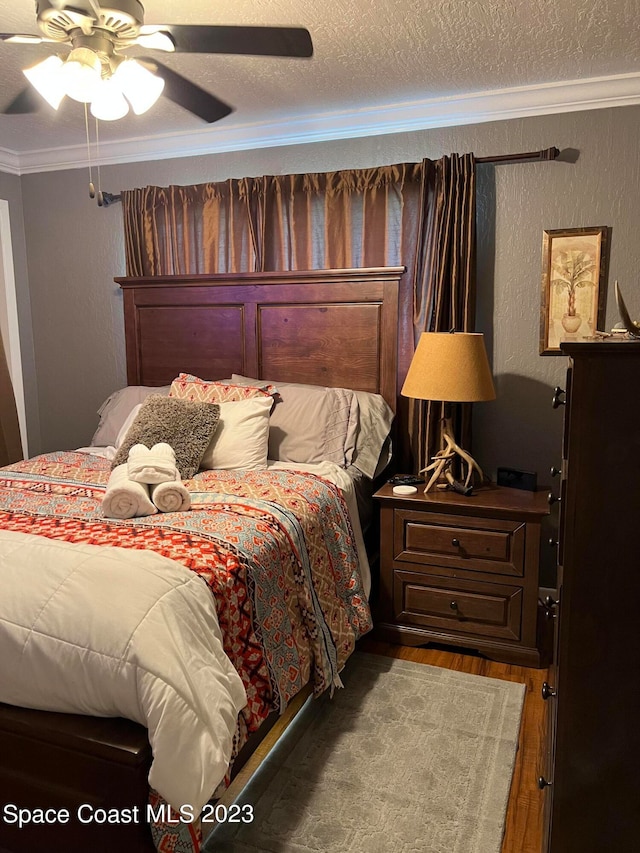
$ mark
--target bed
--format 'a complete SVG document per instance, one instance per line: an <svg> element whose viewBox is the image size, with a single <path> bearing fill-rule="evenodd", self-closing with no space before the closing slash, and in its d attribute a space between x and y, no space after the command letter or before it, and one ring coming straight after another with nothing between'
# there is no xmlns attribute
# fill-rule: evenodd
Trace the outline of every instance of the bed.
<svg viewBox="0 0 640 853"><path fill-rule="evenodd" d="M349 461L302 464L292 459L247 472L233 468L202 471L187 481L192 503L190 511L115 523L99 512L112 461L90 447L88 452L49 454L3 470L0 494L0 534L20 556L33 546L32 566L50 559L41 546L62 550L66 559L93 557L107 546L179 565L162 622L171 622L177 610L170 597L181 600L192 587L200 604L205 594L215 602L214 612L189 629L195 638L217 617L219 644L234 667L216 676L220 719L234 715L232 746L206 743L207 762L186 738L179 751L184 758L173 774L170 753L160 777L159 740L152 749L135 700L126 720L91 706L69 707L78 681L59 672L54 686L46 683L46 663L33 669L32 683L43 681L35 708L48 708L49 697L57 691L56 710L36 710L6 688L0 708L0 807L12 806L0 816L0 848L12 851L43 849L131 851L197 849L197 826L186 819L176 828L164 806L191 785L194 765L205 779L192 799L212 796L210 765L231 761L219 785L223 787L290 700L309 685L316 694L340 685L339 672L358 638L372 626L367 601L369 582L359 569L364 562L358 515L368 524L366 496L354 488L376 474L361 455L369 476L349 477ZM127 279L115 279L123 290L128 383L132 388L165 389L179 376L218 378L236 387L260 387L266 379L275 385L348 389L385 400L394 412L406 364L407 341L397 341L406 299L402 267L375 269ZM151 581L145 580L139 592L120 595L118 611L140 604ZM184 779L185 787L164 798L149 784L157 777L165 787ZM152 565L135 569L152 579L171 567ZM155 626L142 648L135 655L155 653ZM61 808L76 817L79 803L87 822L60 820ZM15 578L25 571L23 557L14 560ZM200 690L207 690L206 678L194 692L197 719ZM69 564L65 578L79 576L78 564ZM105 571L102 588L119 586ZM99 619L90 619L90 632L99 633ZM166 732L179 742L181 732L169 726ZM155 846L146 818L151 815ZM26 809L21 827L18 806ZM211 529L214 506L218 527Z"/></svg>

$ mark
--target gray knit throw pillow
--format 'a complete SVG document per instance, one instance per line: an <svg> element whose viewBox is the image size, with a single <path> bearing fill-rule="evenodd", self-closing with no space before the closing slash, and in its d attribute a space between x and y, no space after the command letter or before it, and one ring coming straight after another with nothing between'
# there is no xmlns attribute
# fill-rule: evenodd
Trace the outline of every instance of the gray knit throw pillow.
<svg viewBox="0 0 640 853"><path fill-rule="evenodd" d="M155 443L166 442L173 448L176 456L176 464L182 479L188 479L193 477L218 425L220 409L218 404L188 401L152 394L143 403L112 463L112 468L127 461L131 447L139 443L151 448Z"/></svg>

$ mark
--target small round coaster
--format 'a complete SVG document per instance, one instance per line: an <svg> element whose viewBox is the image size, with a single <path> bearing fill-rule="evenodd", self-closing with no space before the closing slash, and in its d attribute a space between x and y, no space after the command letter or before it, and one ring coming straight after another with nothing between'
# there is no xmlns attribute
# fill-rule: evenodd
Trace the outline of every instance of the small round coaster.
<svg viewBox="0 0 640 853"><path fill-rule="evenodd" d="M415 486L405 485L398 485L393 487L393 493L399 495L409 495L417 493L417 489Z"/></svg>

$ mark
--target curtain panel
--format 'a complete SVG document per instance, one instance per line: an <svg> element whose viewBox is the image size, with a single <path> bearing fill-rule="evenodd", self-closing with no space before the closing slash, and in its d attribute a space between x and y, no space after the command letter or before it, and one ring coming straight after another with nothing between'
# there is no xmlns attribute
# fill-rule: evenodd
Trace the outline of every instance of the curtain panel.
<svg viewBox="0 0 640 853"><path fill-rule="evenodd" d="M474 256L475 164L474 156L453 154L434 161L333 172L244 178L190 186L151 187L122 191L127 274L133 276L316 269L405 265L410 282L399 308L400 322L413 327L414 344L422 331L472 330L475 294ZM440 445L441 404L401 399L401 428L407 432L399 444L410 449L410 457L400 461L405 470L423 468ZM412 352L400 353L402 367L407 369Z"/></svg>
<svg viewBox="0 0 640 853"><path fill-rule="evenodd" d="M422 198L423 226L418 239L419 249L416 253L413 280L414 307L413 312L415 343L422 332L473 331L475 327L476 285L476 245L475 238L476 178L475 157L471 155L443 157L434 163L434 170L424 177ZM435 452L443 446L441 431L445 408L441 402L409 400L407 420L409 425L412 453L419 470L426 466ZM454 432L463 448L471 446L471 404L453 405L452 419Z"/></svg>

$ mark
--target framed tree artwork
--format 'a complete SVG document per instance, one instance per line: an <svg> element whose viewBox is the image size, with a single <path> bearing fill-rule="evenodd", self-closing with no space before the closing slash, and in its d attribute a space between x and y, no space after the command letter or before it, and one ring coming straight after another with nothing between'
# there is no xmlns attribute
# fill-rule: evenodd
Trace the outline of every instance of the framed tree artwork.
<svg viewBox="0 0 640 853"><path fill-rule="evenodd" d="M593 338L604 321L609 227L598 227L561 230L544 230L543 235L543 254L540 334L540 355L561 355L560 344L564 341L574 341Z"/></svg>

